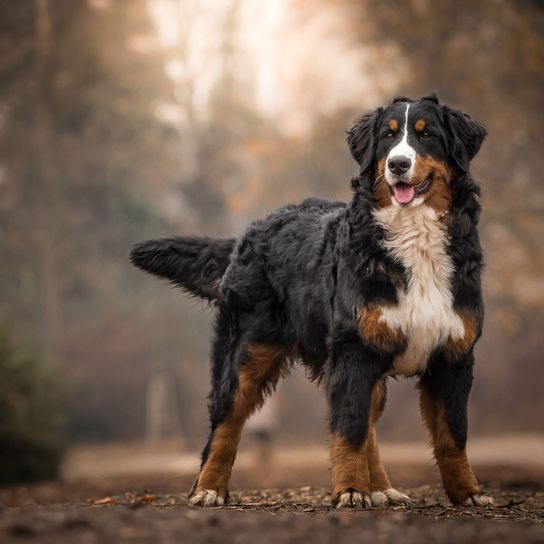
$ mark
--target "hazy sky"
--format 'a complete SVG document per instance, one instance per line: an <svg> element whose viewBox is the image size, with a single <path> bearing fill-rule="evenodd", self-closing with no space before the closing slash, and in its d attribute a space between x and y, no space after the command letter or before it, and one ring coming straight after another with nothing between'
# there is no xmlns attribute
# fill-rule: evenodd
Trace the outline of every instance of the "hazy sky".
<svg viewBox="0 0 544 544"><path fill-rule="evenodd" d="M247 83L248 95L262 113L274 119L280 129L290 133L305 132L320 113L331 113L345 106L351 106L369 109L394 92L398 71L381 71L379 79L371 70L379 53L381 63L388 58L398 57L398 52L382 46L379 51L356 42L348 27L350 18L341 4L323 3L318 11L291 0L270 0L266 2L239 0L239 9L236 23L237 29L232 39L235 52L234 68L237 77ZM213 0L151 0L149 5L158 29L161 46L177 50L166 71L183 87L189 82L192 89L192 103L198 115L205 115L208 99L222 68L221 49L225 17L232 3Z"/></svg>

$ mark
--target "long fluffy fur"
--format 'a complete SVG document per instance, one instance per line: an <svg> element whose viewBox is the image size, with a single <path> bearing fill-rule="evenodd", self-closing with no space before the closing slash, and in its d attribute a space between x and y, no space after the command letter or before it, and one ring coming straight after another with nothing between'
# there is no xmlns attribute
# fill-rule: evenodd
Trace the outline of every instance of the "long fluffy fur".
<svg viewBox="0 0 544 544"><path fill-rule="evenodd" d="M165 279L182 288L189 293L213 301L221 298L220 282L230 262L230 256L234 247L235 239L214 239L206 237L172 237L148 241L137 244L130 253L130 261L140 269Z"/></svg>

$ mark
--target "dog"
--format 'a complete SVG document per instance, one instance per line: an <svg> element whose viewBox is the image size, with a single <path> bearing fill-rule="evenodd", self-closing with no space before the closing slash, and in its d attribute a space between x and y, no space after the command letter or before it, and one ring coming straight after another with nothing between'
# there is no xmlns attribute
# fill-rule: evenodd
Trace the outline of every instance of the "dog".
<svg viewBox="0 0 544 544"><path fill-rule="evenodd" d="M473 378L474 346L481 334L484 311L481 288L482 253L477 228L480 211L479 188L468 170L486 135L485 128L465 114L440 103L435 94L416 100L398 96L387 106L363 115L347 133L348 146L360 169L351 182L353 197L349 204L314 198L288 205L255 222L238 238L174 237L140 243L133 248L130 259L137 267L166 279L195 296L211 301L216 309L215 334L212 351L212 386L209 398L210 434L202 453L200 471L188 497L190 506L220 506L228 503L228 484L245 420L263 403L295 361L300 361L325 390L329 410L332 507L359 508L409 503L409 497L393 488L380 459L375 427L385 405L388 376L417 376L422 417L430 433L445 492L454 505L492 506L493 500L481 491L467 458L467 404Z"/></svg>

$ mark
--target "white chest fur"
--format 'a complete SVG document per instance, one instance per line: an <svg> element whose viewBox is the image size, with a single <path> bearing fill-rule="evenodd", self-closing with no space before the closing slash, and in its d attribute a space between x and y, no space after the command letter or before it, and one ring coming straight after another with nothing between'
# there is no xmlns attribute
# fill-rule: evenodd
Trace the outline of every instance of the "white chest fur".
<svg viewBox="0 0 544 544"><path fill-rule="evenodd" d="M462 321L453 308L453 299L451 291L451 281L453 270L451 260L446 250L447 236L445 228L434 209L425 205L420 205L413 208L386 207L375 211L374 216L378 223L384 228L386 235L384 246L393 257L404 265L409 275L406 290L398 290L398 305L383 307L381 318L391 328L403 331L408 343L404 353L396 357L391 374L413 375L424 370L432 351L447 340L450 335L454 339L463 338L464 328Z"/></svg>

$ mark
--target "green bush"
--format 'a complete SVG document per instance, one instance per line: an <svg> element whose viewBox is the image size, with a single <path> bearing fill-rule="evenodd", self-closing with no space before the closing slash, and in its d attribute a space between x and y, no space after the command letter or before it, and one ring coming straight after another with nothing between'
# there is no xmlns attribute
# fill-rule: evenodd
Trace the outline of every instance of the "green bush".
<svg viewBox="0 0 544 544"><path fill-rule="evenodd" d="M62 390L53 372L45 368L34 359L19 353L12 348L5 333L0 330L0 484L16 483L53 478L58 474L63 452L63 399Z"/></svg>

